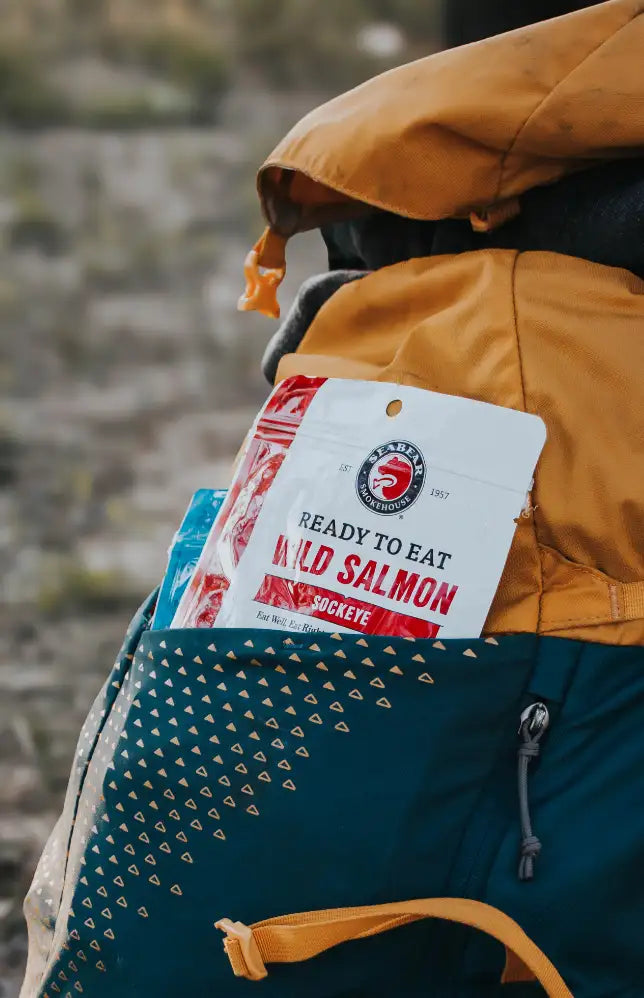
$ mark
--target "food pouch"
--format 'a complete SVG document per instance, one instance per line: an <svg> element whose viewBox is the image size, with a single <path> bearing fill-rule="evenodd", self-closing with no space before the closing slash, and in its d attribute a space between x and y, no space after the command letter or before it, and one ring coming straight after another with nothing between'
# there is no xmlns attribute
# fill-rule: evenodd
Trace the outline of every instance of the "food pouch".
<svg viewBox="0 0 644 998"><path fill-rule="evenodd" d="M518 517L524 507L536 463L545 440L545 426L537 416L476 401L393 384L297 376L278 384L255 423L224 506L212 529L173 622L174 627L250 627L291 629L296 632L352 630L372 634L414 637L475 637L481 632L503 570Z"/></svg>
<svg viewBox="0 0 644 998"><path fill-rule="evenodd" d="M167 570L160 589L151 629L169 628L181 598L193 573L206 540L226 495L225 490L200 489L194 494L179 529L175 535L169 554Z"/></svg>

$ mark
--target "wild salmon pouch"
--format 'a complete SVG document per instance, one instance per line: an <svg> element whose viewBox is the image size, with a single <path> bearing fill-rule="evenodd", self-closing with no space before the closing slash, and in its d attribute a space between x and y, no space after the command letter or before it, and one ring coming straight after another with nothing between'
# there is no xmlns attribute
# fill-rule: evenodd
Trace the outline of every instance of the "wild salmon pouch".
<svg viewBox="0 0 644 998"><path fill-rule="evenodd" d="M210 532L194 574L175 615L172 627L251 627L287 629L298 632L351 632L409 637L472 637L480 634L497 587L545 438L544 424L537 416L471 400L393 384L296 376L278 385L256 420L225 503Z"/></svg>

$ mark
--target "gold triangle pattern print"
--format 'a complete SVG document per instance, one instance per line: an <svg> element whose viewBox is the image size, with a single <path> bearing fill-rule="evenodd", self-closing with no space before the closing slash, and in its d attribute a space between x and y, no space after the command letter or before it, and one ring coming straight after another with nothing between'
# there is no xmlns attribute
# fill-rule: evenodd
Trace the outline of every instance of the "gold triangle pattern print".
<svg viewBox="0 0 644 998"><path fill-rule="evenodd" d="M226 848L235 837L260 835L265 808L297 809L298 793L308 783L310 768L324 766L328 751L349 753L355 725L387 726L397 709L402 684L414 686L414 696L430 701L438 682L436 666L447 649L440 641L386 640L349 634L285 636L282 632L222 632L216 631L145 632L136 650L127 651L108 706L94 709L79 744L81 778L70 806L74 811L64 884L55 886L49 868L61 869L61 854L67 845L62 834L53 837L30 895L32 925L43 926L43 905L33 903L38 891L56 893L56 911L64 913L49 927L52 938L42 998L92 994L93 982L117 967L121 934L136 923L142 933L172 907L192 901L196 884L208 875L212 864L226 862ZM460 656L475 660L481 652L463 643ZM495 639L487 639L489 653L499 645Z"/></svg>

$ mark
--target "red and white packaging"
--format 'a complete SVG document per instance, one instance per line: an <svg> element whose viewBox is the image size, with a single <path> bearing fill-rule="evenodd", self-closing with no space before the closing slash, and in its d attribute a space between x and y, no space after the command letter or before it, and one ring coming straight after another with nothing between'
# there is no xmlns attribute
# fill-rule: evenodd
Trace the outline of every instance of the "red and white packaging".
<svg viewBox="0 0 644 998"><path fill-rule="evenodd" d="M391 384L298 376L282 382L273 392L252 429L227 498L213 526L192 579L175 615L172 627L282 628L300 632L347 630L392 636L470 638L480 634L496 591L545 437L544 423L536 416L471 400Z"/></svg>

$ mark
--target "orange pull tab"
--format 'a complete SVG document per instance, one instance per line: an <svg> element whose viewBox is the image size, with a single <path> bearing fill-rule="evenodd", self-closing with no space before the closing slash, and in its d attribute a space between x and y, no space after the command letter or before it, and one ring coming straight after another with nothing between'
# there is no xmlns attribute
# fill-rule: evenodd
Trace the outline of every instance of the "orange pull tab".
<svg viewBox="0 0 644 998"><path fill-rule="evenodd" d="M238 310L243 311L255 311L272 318L280 318L280 308L277 299L277 290L283 281L286 271L285 251L286 239L268 228L246 257L244 268L246 288L238 303Z"/></svg>
<svg viewBox="0 0 644 998"><path fill-rule="evenodd" d="M504 200L470 213L470 223L474 232L485 233L493 231L520 214L521 208L519 199L515 197Z"/></svg>

